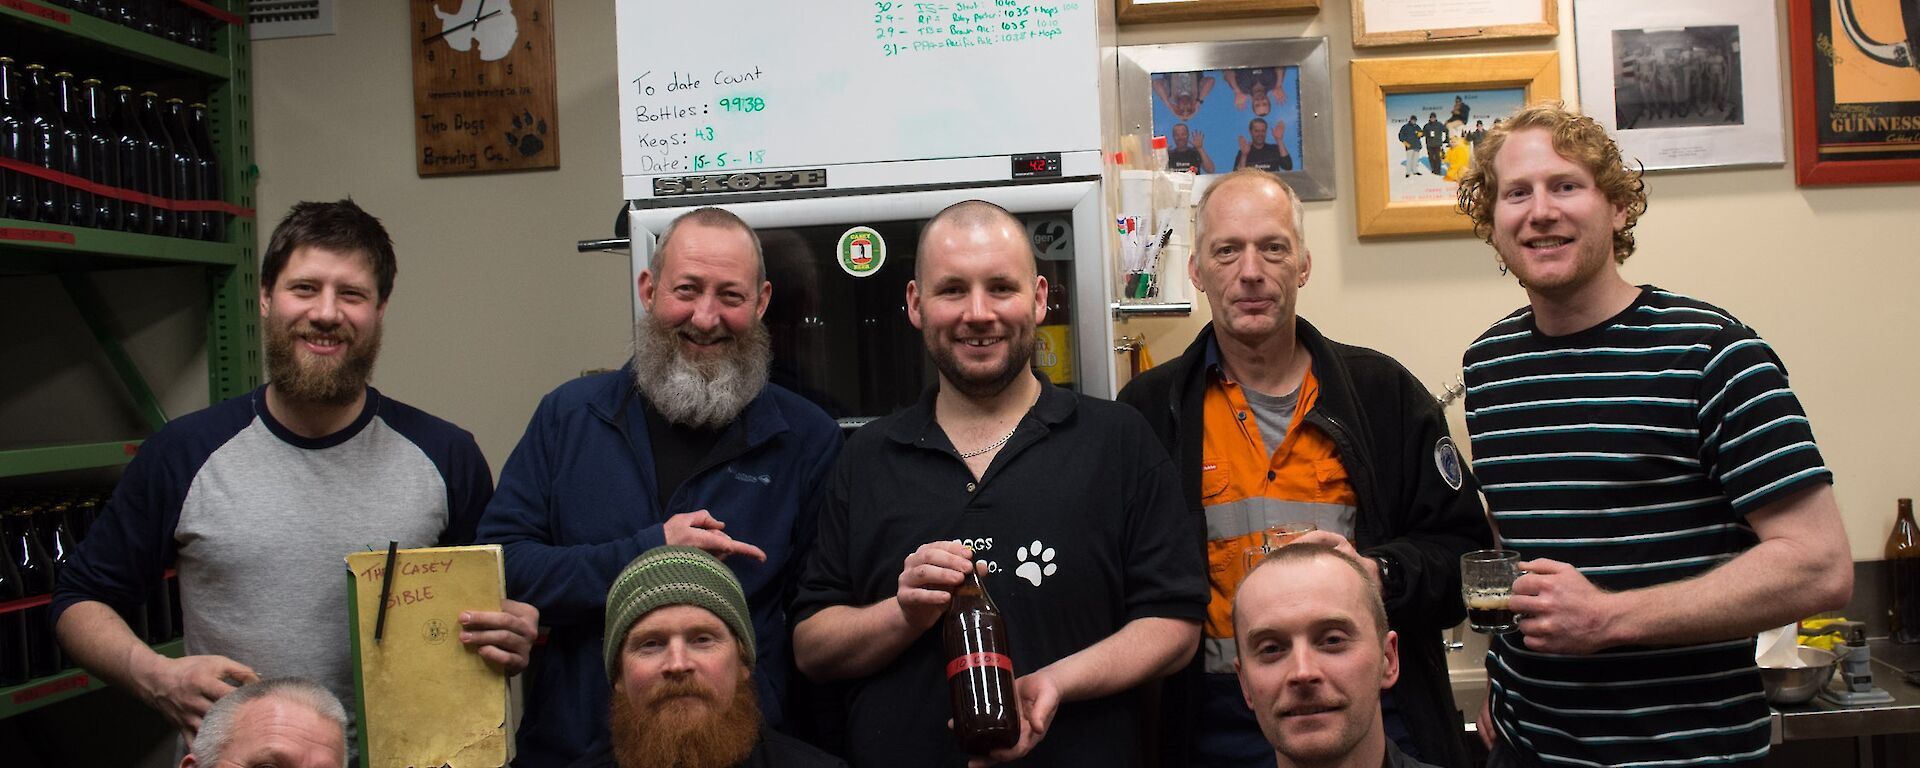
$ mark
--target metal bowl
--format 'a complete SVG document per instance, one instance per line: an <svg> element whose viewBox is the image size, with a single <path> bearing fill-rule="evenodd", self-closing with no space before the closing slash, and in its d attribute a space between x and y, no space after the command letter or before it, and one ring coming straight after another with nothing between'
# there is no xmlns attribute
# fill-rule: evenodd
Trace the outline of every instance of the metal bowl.
<svg viewBox="0 0 1920 768"><path fill-rule="evenodd" d="M1825 650L1805 646L1796 648L1801 659L1806 665L1801 667L1760 667L1767 701L1774 704L1800 704L1811 700L1819 690L1827 684L1835 669L1835 654Z"/></svg>

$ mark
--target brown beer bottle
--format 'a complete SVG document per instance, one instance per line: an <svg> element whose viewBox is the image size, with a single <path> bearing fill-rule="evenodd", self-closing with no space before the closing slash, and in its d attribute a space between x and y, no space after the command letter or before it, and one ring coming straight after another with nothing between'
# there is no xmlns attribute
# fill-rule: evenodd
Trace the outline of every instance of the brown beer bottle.
<svg viewBox="0 0 1920 768"><path fill-rule="evenodd" d="M1897 501L1897 518L1887 543L1885 553L1891 571L1891 611L1890 634L1896 642L1908 644L1920 643L1920 526L1915 523L1912 499L1902 498Z"/></svg>
<svg viewBox="0 0 1920 768"><path fill-rule="evenodd" d="M949 661L946 670L950 690L953 730L962 751L979 755L1011 747L1018 741L1021 729L1015 691L1013 665L1008 655L1009 647L1004 619L988 594L977 570L973 570L954 593L943 626L944 647Z"/></svg>

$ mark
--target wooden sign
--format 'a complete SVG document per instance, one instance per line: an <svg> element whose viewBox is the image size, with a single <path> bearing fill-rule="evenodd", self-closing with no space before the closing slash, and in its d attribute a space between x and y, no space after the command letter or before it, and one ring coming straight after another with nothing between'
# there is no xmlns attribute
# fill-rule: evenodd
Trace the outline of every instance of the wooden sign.
<svg viewBox="0 0 1920 768"><path fill-rule="evenodd" d="M559 167L559 136L552 22L553 0L411 0L410 36L413 53L416 153L417 171L420 177L550 168Z"/></svg>

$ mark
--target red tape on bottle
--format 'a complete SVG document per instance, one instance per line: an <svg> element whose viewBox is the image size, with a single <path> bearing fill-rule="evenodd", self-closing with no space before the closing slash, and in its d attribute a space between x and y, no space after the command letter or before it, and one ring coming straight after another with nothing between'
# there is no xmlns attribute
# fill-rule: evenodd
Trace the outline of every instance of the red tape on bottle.
<svg viewBox="0 0 1920 768"><path fill-rule="evenodd" d="M991 666L1013 671L1013 666L1009 657L1003 654L986 652L961 655L955 658L947 666L947 676L950 678L971 668Z"/></svg>

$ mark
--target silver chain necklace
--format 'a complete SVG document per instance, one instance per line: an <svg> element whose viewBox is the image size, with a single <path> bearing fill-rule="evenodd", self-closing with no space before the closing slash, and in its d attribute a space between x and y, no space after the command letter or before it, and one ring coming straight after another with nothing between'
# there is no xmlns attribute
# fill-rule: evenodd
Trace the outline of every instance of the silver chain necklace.
<svg viewBox="0 0 1920 768"><path fill-rule="evenodd" d="M959 456L964 459L970 459L987 453L999 448L1008 442L1017 431L1021 421L1024 420L1024 412L1016 421L1012 429L1000 438L988 445L970 452L960 452ZM1033 402L1029 404L1029 409L1036 405L1040 395L1037 391Z"/></svg>
<svg viewBox="0 0 1920 768"><path fill-rule="evenodd" d="M997 440L986 446L970 452L962 452L959 454L961 458L968 459L979 456L992 451L1002 446L1007 443L1017 430L1019 425L1017 420L1013 429Z"/></svg>

